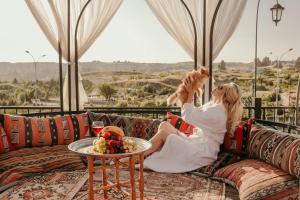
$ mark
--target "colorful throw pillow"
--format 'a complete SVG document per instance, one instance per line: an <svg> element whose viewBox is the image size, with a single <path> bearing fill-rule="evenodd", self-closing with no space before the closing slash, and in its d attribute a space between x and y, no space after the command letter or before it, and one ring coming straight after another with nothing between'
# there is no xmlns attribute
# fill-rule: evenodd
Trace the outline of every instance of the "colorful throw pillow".
<svg viewBox="0 0 300 200"><path fill-rule="evenodd" d="M48 146L52 145L65 144L65 145L77 140L90 136L88 116L85 112L84 114L70 115L60 116L52 118L42 118L30 117L18 116L4 115L4 129L7 134L11 136L11 142L16 149L27 147Z"/></svg>
<svg viewBox="0 0 300 200"><path fill-rule="evenodd" d="M214 179L220 179L227 183L234 186L238 189L240 198L242 200L270 199L274 200L285 199L298 199L299 185L299 181L294 177L285 172L270 165L264 162L256 160L245 160L227 166L220 169L214 174Z"/></svg>
<svg viewBox="0 0 300 200"><path fill-rule="evenodd" d="M290 135L284 133L264 126L258 125L253 125L249 138L248 150L248 154L250 158L255 158L260 159L277 167L290 174L299 178L300 176L300 138L296 136Z"/></svg>
<svg viewBox="0 0 300 200"><path fill-rule="evenodd" d="M85 169L86 167L83 162L79 155L68 150L68 147L65 145L57 145L55 146L36 147L30 148L25 148L17 150L3 154L0 154L0 192L2 187L6 186L25 177L42 173L45 173L55 169L71 171L81 169Z"/></svg>
<svg viewBox="0 0 300 200"><path fill-rule="evenodd" d="M222 150L226 152L230 152L239 155L244 155L246 154L246 150L248 135L248 124L244 122L241 122L237 128L233 136L227 133L225 134L224 141L222 146Z"/></svg>
<svg viewBox="0 0 300 200"><path fill-rule="evenodd" d="M11 139L9 135L5 132L3 127L1 123L0 124L0 154L3 153L10 151L14 150L13 149L13 147L11 143Z"/></svg>
<svg viewBox="0 0 300 200"><path fill-rule="evenodd" d="M169 112L167 112L167 121L177 129L181 132L187 134L185 135L189 136L193 134L193 129L196 128L192 125L183 120L182 118Z"/></svg>

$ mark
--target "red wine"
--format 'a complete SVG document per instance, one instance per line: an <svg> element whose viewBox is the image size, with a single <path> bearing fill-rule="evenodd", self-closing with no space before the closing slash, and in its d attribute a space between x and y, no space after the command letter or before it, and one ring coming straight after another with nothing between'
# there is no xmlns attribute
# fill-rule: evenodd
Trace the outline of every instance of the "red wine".
<svg viewBox="0 0 300 200"><path fill-rule="evenodd" d="M100 134L101 130L102 132L103 127L93 127L93 131L97 134Z"/></svg>

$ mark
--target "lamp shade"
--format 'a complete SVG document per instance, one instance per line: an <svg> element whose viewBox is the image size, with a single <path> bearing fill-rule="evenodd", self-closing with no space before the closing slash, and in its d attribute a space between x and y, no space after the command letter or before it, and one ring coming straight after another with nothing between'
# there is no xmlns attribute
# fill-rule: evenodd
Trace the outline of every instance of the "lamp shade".
<svg viewBox="0 0 300 200"><path fill-rule="evenodd" d="M276 4L270 9L272 12L272 19L275 23L277 26L277 23L281 20L283 9L284 11L284 7L282 6L278 3Z"/></svg>

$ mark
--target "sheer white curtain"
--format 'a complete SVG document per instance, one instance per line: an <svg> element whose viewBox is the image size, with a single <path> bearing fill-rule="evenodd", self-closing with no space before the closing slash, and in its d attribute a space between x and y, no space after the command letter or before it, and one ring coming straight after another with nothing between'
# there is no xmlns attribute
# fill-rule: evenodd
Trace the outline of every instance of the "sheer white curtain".
<svg viewBox="0 0 300 200"><path fill-rule="evenodd" d="M58 42L60 42L62 51L62 55L65 61L68 61L68 0L25 0L31 12L45 35L53 47L58 51ZM90 4L86 8L80 21L77 38L78 40L78 57L80 58L88 49L103 31L119 8L123 0L92 0ZM71 0L70 4L70 60L71 64L74 64L75 56L75 46L74 42L75 36L75 27L80 13L83 7L88 0ZM75 110L76 106L75 97L76 93L75 82L75 72L74 65L72 65L71 74L71 78L72 110ZM79 73L79 94L80 100L79 104L81 109L83 108L83 104L87 101L87 96L85 92L81 81L82 79ZM64 110L69 110L68 93L68 75L66 74L64 86Z"/></svg>
<svg viewBox="0 0 300 200"><path fill-rule="evenodd" d="M192 22L186 10L180 0L145 0L155 15L166 30L183 48L193 59L194 57L194 34ZM246 4L247 0L223 0L215 24L213 42L213 60L217 57L220 52L233 33L240 19ZM203 0L184 0L191 12L195 21L198 39L198 66L202 65L203 57L202 47L203 47L203 7ZM209 36L212 19L219 0L206 0L206 39L205 43L206 48L205 65L207 66L209 62ZM208 82L206 85L206 91L208 91ZM206 102L208 99L208 93L206 93Z"/></svg>

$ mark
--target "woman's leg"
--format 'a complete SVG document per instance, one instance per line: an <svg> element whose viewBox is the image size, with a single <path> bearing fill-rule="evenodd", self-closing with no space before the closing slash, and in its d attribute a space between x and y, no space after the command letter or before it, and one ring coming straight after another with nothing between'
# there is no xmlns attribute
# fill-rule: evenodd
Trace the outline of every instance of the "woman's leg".
<svg viewBox="0 0 300 200"><path fill-rule="evenodd" d="M177 129L172 126L169 122L163 121L159 126L158 131L150 140L151 144L152 142L152 147L143 154L146 156L147 156L160 149L166 140L167 137L171 134L177 134L179 133Z"/></svg>

